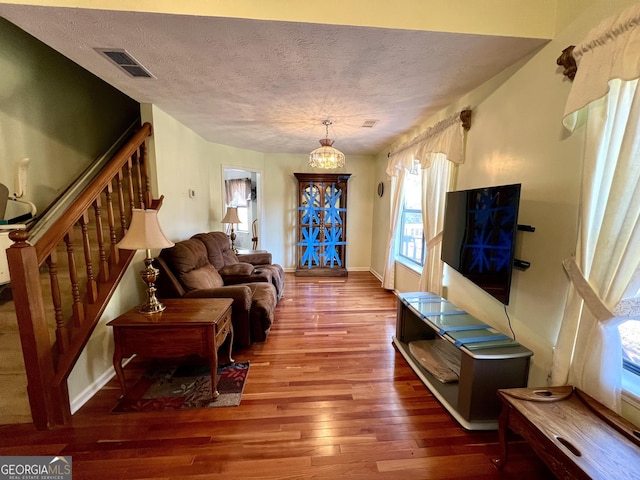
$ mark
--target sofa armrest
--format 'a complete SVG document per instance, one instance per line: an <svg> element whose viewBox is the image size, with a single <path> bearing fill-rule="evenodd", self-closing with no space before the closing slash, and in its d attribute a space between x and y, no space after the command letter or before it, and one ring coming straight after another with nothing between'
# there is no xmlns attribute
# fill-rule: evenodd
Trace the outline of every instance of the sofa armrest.
<svg viewBox="0 0 640 480"><path fill-rule="evenodd" d="M233 299L232 308L235 310L240 309L248 312L251 308L252 296L251 289L245 285L231 285L217 288L200 289L192 290L186 293L183 298L229 298Z"/></svg>
<svg viewBox="0 0 640 480"><path fill-rule="evenodd" d="M156 286L158 294L161 298L181 298L186 292L184 288L176 277L171 269L167 264L164 259L160 257L155 257L154 262L155 266L159 269L159 275L157 279Z"/></svg>
<svg viewBox="0 0 640 480"><path fill-rule="evenodd" d="M254 270L254 265L247 262L241 262L233 264L227 265L220 269L218 269L218 272L222 277L227 276L248 276L252 274Z"/></svg>
<svg viewBox="0 0 640 480"><path fill-rule="evenodd" d="M268 252L264 251L245 254L237 254L237 257L240 262L244 262L249 263L255 265L264 265L272 263L272 254Z"/></svg>

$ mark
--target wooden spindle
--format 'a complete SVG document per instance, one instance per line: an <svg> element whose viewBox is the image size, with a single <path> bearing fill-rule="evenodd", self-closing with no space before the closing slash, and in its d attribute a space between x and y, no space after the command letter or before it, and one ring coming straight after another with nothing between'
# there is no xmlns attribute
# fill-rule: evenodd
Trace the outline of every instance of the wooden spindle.
<svg viewBox="0 0 640 480"><path fill-rule="evenodd" d="M151 194L150 173L149 169L148 154L146 143L143 142L140 146L141 163L143 170L143 177L145 181L144 186L144 190L145 196L144 198L145 208L150 208L152 203Z"/></svg>
<svg viewBox="0 0 640 480"><path fill-rule="evenodd" d="M120 217L120 225L123 237L125 235L127 228L127 221L125 203L123 183L124 175L121 169L116 176L116 184Z"/></svg>
<svg viewBox="0 0 640 480"><path fill-rule="evenodd" d="M93 203L95 216L95 221L96 235L98 244L99 262L99 274L98 281L102 283L106 282L109 277L109 265L107 260L107 256L105 251L104 234L102 220L102 201L101 196L98 196Z"/></svg>
<svg viewBox="0 0 640 480"><path fill-rule="evenodd" d="M128 213L131 214L132 209L136 208L134 188L133 177L133 171L132 158L129 158L125 166L126 171L127 175L126 180L127 178L129 206Z"/></svg>
<svg viewBox="0 0 640 480"><path fill-rule="evenodd" d="M69 340L68 331L64 319L62 311L62 303L58 275L57 251L53 250L46 260L48 266L49 272L50 283L56 328L55 332L57 349L60 354L64 353L68 349Z"/></svg>
<svg viewBox="0 0 640 480"><path fill-rule="evenodd" d="M75 259L74 244L74 230L72 229L64 236L68 260L68 265L71 285L72 303L72 317L74 326L78 327L84 322L84 308L80 298L79 282L78 278L77 267Z"/></svg>
<svg viewBox="0 0 640 480"><path fill-rule="evenodd" d="M97 296L97 286L93 270L93 264L91 256L91 244L89 236L89 217L86 210L82 215L79 220L82 232L82 239L85 263L85 268L87 276L86 284L87 286L87 295L89 303L91 304L95 303Z"/></svg>
<svg viewBox="0 0 640 480"><path fill-rule="evenodd" d="M115 222L115 216L113 206L113 187L112 182L109 182L106 188L106 203L110 244L110 259L112 264L116 266L119 262L119 250L116 246L117 240L117 234Z"/></svg>
<svg viewBox="0 0 640 480"><path fill-rule="evenodd" d="M142 171L139 152L135 152L132 158L134 170L135 178L135 189L137 192L137 196L136 203L138 206L137 208L145 209L143 186Z"/></svg>

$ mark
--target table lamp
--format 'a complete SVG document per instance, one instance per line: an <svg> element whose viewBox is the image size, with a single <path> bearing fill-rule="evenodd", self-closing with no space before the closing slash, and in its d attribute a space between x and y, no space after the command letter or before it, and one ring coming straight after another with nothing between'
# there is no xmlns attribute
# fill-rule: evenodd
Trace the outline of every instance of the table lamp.
<svg viewBox="0 0 640 480"><path fill-rule="evenodd" d="M129 228L125 235L117 245L118 248L129 250L146 250L145 267L140 273L142 280L147 284L147 302L140 306L139 311L145 314L150 314L163 311L166 307L157 299L155 284L160 271L152 265L151 249L159 249L171 247L175 244L168 240L163 233L158 221L157 214L157 210L151 209L133 209L131 221Z"/></svg>
<svg viewBox="0 0 640 480"><path fill-rule="evenodd" d="M238 252L237 248L235 247L235 243L236 235L234 231L234 224L242 223L239 218L237 211L237 207L227 207L225 215L221 222L224 224L231 224L231 231L230 235L231 243L231 249L236 255Z"/></svg>

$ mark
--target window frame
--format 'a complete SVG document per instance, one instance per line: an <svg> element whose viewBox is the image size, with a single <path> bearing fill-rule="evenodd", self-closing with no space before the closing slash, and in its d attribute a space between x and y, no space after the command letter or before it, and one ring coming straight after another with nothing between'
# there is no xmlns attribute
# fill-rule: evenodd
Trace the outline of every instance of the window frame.
<svg viewBox="0 0 640 480"><path fill-rule="evenodd" d="M238 215L241 220L245 220L240 223L236 224L235 230L239 232L248 233L250 227L248 224L248 211L250 202L247 202L243 205L238 204L236 208L237 208Z"/></svg>
<svg viewBox="0 0 640 480"><path fill-rule="evenodd" d="M426 244L424 233L424 229L422 230L421 245L421 258L419 263L414 257L403 254L403 246L405 245L404 236L404 228L406 221L406 216L409 214L418 214L422 219L422 210L407 208L403 205L399 220L398 239L398 250L395 257L401 259L401 263L409 263L410 266L422 268L424 264Z"/></svg>
<svg viewBox="0 0 640 480"><path fill-rule="evenodd" d="M394 257L396 261L420 273L424 265L426 254L426 241L424 231L422 208L421 201L411 207L407 207L407 187L409 183L417 180L418 186L418 193L421 189L422 181L419 168L416 164L413 171L404 176L404 185L401 186L402 190L402 195L401 210L398 219L398 227L396 230L396 249ZM404 254L404 234L407 215L415 215L416 213L420 219L420 225L422 226L421 249L420 262L415 258Z"/></svg>
<svg viewBox="0 0 640 480"><path fill-rule="evenodd" d="M634 394L640 392L640 363L632 361L624 357L626 357L625 353L627 350L625 343L621 341L621 346L623 357L622 359L623 377L626 373L627 379L627 385L630 382L636 386L634 389ZM624 323L631 321L640 322L640 320L633 319L629 319L618 326L619 331L622 337L622 330Z"/></svg>

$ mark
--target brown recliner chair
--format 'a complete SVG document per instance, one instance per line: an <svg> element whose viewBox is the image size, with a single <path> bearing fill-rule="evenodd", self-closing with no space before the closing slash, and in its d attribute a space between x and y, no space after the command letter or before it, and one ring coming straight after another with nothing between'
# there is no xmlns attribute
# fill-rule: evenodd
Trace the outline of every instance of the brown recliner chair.
<svg viewBox="0 0 640 480"><path fill-rule="evenodd" d="M284 289L285 272L280 265L272 263L271 252L258 252L246 254L235 254L231 248L227 235L221 231L213 232L196 234L192 238L202 241L206 246L209 262L218 270L226 285L251 282L271 282L276 289L278 301L282 296Z"/></svg>
<svg viewBox="0 0 640 480"><path fill-rule="evenodd" d="M253 342L265 342L274 319L274 313L277 302L276 290L272 284L265 282L231 285L225 286L222 278L213 265L209 263L205 246L202 242L196 239L191 239L175 243L173 247L161 251L160 255L156 260L156 264L161 271L156 284L160 298L232 298L232 322L234 329L234 346L248 346Z"/></svg>

